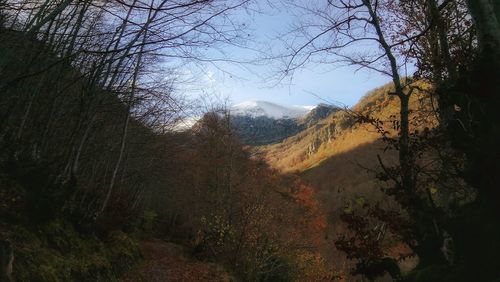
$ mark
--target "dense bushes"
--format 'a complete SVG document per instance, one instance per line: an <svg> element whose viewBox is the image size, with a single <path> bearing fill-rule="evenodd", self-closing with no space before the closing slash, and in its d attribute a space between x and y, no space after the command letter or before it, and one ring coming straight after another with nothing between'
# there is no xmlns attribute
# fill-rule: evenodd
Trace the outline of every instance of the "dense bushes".
<svg viewBox="0 0 500 282"><path fill-rule="evenodd" d="M0 177L1 203L0 212L2 216L0 223L0 235L13 243L15 256L13 277L18 281L95 281L99 280L112 281L117 279L122 273L140 260L141 256L137 243L123 232L117 231L109 232L105 234L83 233L75 228L71 222L58 215L43 213L43 217L34 217L34 211L43 212L48 202L39 206L34 210L27 208L38 195L36 183L27 184L18 182L14 176L5 173ZM30 174L25 174L25 180L38 179Z"/></svg>

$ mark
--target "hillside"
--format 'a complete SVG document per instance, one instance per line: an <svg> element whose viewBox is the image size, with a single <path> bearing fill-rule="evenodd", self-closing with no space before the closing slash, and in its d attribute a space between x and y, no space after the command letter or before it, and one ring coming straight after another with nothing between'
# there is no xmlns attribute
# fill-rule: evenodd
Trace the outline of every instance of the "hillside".
<svg viewBox="0 0 500 282"><path fill-rule="evenodd" d="M312 125L296 135L288 138L277 144L260 147L258 151L274 167L284 172L302 172L314 166L320 165L322 161L341 153L347 152L361 145L366 145L374 142L381 137L371 125L356 123L356 115L368 115L384 122L384 128L388 130L390 135L395 136L396 131L393 127L393 122L399 113L398 100L393 96L387 95L391 88L389 84L367 93L351 110L337 110L330 113L326 118L320 119ZM417 94L412 97L411 104L411 109L419 109L418 116L413 114L412 118L415 122L412 128L436 127L436 119L430 108L428 99L423 94Z"/></svg>
<svg viewBox="0 0 500 282"><path fill-rule="evenodd" d="M326 235L330 238L327 244L329 258L340 268L347 272L349 267L345 265L347 259L334 247L333 240L339 234L346 233L347 226L339 219L345 211L360 209L363 203L380 203L385 209L400 209L398 205L380 190L385 186L375 178L375 171L380 171L380 166L376 155L380 155L386 165L396 164L397 160L397 151L383 151L387 144L381 140L381 136L372 125L356 123L356 114L369 115L384 121L385 127L393 137L396 133L391 120L398 112L398 106L395 97L387 95L391 88L389 84L372 91L366 95L350 110L340 110L332 113L312 126L294 136L288 138L280 143L256 148L256 154L260 155L273 167L283 172L299 174L300 178L314 188L325 212L328 216L328 230ZM435 127L433 116L427 116L428 104L422 99L426 96L419 94L413 97L411 104L413 109L419 109L419 118L424 119L426 123L420 123L414 127ZM404 253L405 247L394 242L388 249ZM415 263L408 260L400 267L407 271Z"/></svg>
<svg viewBox="0 0 500 282"><path fill-rule="evenodd" d="M244 144L256 146L276 143L280 142L286 138L294 135L304 129L304 127L298 124L296 119L284 118L276 119L265 116L259 116L255 117L243 115L235 115L231 117L231 122L235 132Z"/></svg>
<svg viewBox="0 0 500 282"><path fill-rule="evenodd" d="M332 276L332 268L324 264L317 250L325 225L323 216L310 188L297 178L279 174L260 161L252 160L232 130L229 118L213 113L206 113L190 131L165 131L169 124L163 121L175 119L175 109L157 111L158 99L149 95L152 89L119 88L105 87L70 63L70 58L62 60L42 42L28 39L20 32L0 30L0 61L6 74L0 78L0 87L5 90L0 97L0 167L0 281L118 281L233 281L309 281L322 280ZM132 107L131 94L137 98ZM101 75L100 69L96 69L95 76ZM162 93L164 98L171 93Z"/></svg>

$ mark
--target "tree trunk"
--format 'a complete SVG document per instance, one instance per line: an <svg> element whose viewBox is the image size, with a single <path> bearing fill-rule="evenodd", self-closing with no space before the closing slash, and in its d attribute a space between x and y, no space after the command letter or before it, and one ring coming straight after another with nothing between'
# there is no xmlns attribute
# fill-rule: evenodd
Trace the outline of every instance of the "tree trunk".
<svg viewBox="0 0 500 282"><path fill-rule="evenodd" d="M153 7L150 8L147 20L140 32L143 36L142 44L140 45L138 54L137 61L133 75L132 82L129 99L127 103L126 115L124 125L122 131L122 138L121 138L119 155L113 171L109 187L104 200L99 211L98 210L98 215L103 213L107 206L111 196L117 177L118 172L122 161L125 150L125 147L130 119L132 104L135 96L136 86L141 66L145 45L147 38L147 32L150 24L153 20L156 14L155 12L153 15ZM151 5L153 5L153 1Z"/></svg>
<svg viewBox="0 0 500 282"><path fill-rule="evenodd" d="M488 53L498 62L500 54L500 2L496 0L468 0L468 7L474 21L479 41L481 52Z"/></svg>
<svg viewBox="0 0 500 282"><path fill-rule="evenodd" d="M364 5L366 6L372 19L371 24L375 29L380 43L390 63L392 78L394 84L395 90L392 94L397 96L400 101L400 116L399 147L399 158L401 185L404 192L405 198L401 203L408 212L415 225L414 229L416 233L417 243L415 250L420 259L419 267L423 267L441 261L442 254L439 248L441 244L438 227L435 223L432 213L432 209L418 194L416 190L416 182L414 170L415 163L413 154L411 150L410 141L409 114L409 101L411 96L412 90L410 90L406 93L400 77L396 59L392 51L383 34L378 16L370 1L371 0L363 0Z"/></svg>
<svg viewBox="0 0 500 282"><path fill-rule="evenodd" d="M39 22L32 26L27 30L27 34L31 37L35 36L36 34L40 29L44 25L51 20L57 16L65 9L66 9L73 0L65 0L57 6L50 14L45 17L40 19Z"/></svg>
<svg viewBox="0 0 500 282"><path fill-rule="evenodd" d="M13 250L11 243L7 241L1 240L0 241L0 282L9 282L13 281L12 276L12 270L14 257Z"/></svg>
<svg viewBox="0 0 500 282"><path fill-rule="evenodd" d="M451 58L448 41L447 31L436 0L427 0L427 9L429 10L430 22L434 27L433 29L437 36L437 44L439 48L434 64L438 66L439 77L433 77L437 85L437 93L440 123L440 127L446 128L448 123L453 119L454 105L452 94L449 90L449 85L457 80L457 70ZM443 77L442 72L447 71L447 75Z"/></svg>
<svg viewBox="0 0 500 282"><path fill-rule="evenodd" d="M82 5L78 14L78 17L70 33L71 39L70 37L70 42L65 52L66 56L70 57L73 53L73 49L75 45L75 43L82 25L84 17L90 5L90 3L85 3L85 1Z"/></svg>
<svg viewBox="0 0 500 282"><path fill-rule="evenodd" d="M494 201L500 197L500 180L496 176L500 170L500 164L498 160L500 156L500 150L498 145L500 141L500 131L498 125L500 118L500 85L498 81L500 74L500 2L496 0L468 0L468 6L474 22L480 49L473 70L463 80L463 85L457 85L457 90L460 94L462 111L456 114L462 123L469 124L466 132L456 125L453 129L454 138L461 141L458 148L467 154L466 173L466 180L479 191L478 197L483 199L484 203L489 203L500 217L500 208Z"/></svg>

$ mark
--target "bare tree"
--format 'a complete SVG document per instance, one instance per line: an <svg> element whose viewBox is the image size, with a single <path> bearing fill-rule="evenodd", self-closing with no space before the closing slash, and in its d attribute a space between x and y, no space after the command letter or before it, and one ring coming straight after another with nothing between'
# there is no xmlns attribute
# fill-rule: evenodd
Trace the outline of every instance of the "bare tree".
<svg viewBox="0 0 500 282"><path fill-rule="evenodd" d="M400 17L397 10L393 9L394 1L362 0L333 0L329 1L314 1L306 3L285 2L299 13L297 21L289 33L285 34L282 41L285 48L272 58L281 62L281 78L292 74L296 70L307 64L353 65L360 69L367 69L390 77L394 86L394 91L388 94L399 98L399 136L396 147L399 153L398 173L392 179L401 196L398 200L415 222L415 231L419 243L410 245L419 256L421 265L426 265L442 258L439 248L441 241L441 232L431 212L432 208L424 195L419 190L417 184L416 157L411 146L409 117L410 113L409 105L410 99L416 88L413 80L406 75L407 64L411 63L406 52L401 52L401 48L411 44L428 31L429 27L408 38L392 36L394 34L401 34L407 26L395 24L390 20Z"/></svg>
<svg viewBox="0 0 500 282"><path fill-rule="evenodd" d="M13 137L22 144L16 152L16 156L28 152L38 161L50 159L57 176L56 181L65 185L78 179L80 190L74 193L83 195L77 202L82 202L85 217L91 217L95 210L100 215L108 205L117 186L130 169L130 156L133 146L129 140L136 140L131 132L138 132L138 124L154 126L156 130L169 128L168 124L158 125L159 122L175 123L174 113L183 106L172 94L175 75L161 64L184 65L191 63L214 63L210 54L204 50L242 41L242 28L231 15L233 10L245 7L251 0L181 1L152 0L146 1L102 1L70 0L48 1L8 0L2 2L3 27L10 26L10 32L23 35L33 45L23 49L31 64L22 64L22 68L13 68L14 63L2 64L1 71L9 74L1 83L2 90L7 91L0 104L4 108L1 131L2 141ZM36 86L20 98L16 95L19 86L27 81L34 81ZM101 197L89 187L107 187ZM154 78L150 72L164 70L161 79ZM99 142L103 145L99 149L93 142ZM122 120L114 120L119 115Z"/></svg>

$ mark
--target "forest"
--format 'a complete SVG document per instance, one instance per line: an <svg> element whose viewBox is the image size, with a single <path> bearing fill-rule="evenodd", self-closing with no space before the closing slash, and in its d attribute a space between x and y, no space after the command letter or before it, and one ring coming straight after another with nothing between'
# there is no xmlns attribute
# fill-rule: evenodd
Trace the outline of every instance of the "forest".
<svg viewBox="0 0 500 282"><path fill-rule="evenodd" d="M500 281L500 82L500 4L499 0L283 0L277 1L231 0L0 0L0 281L450 281ZM290 80L305 68L349 66L387 77L388 83L370 91L354 106L321 105L300 119L235 116L226 100L191 99L189 87L202 79L194 75L207 64L215 67L267 65L274 70L266 79L280 83ZM251 24L241 19L242 14L256 17L264 8L293 11L293 25L266 43L252 39ZM260 133L266 140L254 140L247 130L255 120L265 121ZM239 58L236 48L256 51L254 58ZM186 79L184 68L193 67L193 76ZM196 121L186 126L195 115Z"/></svg>

